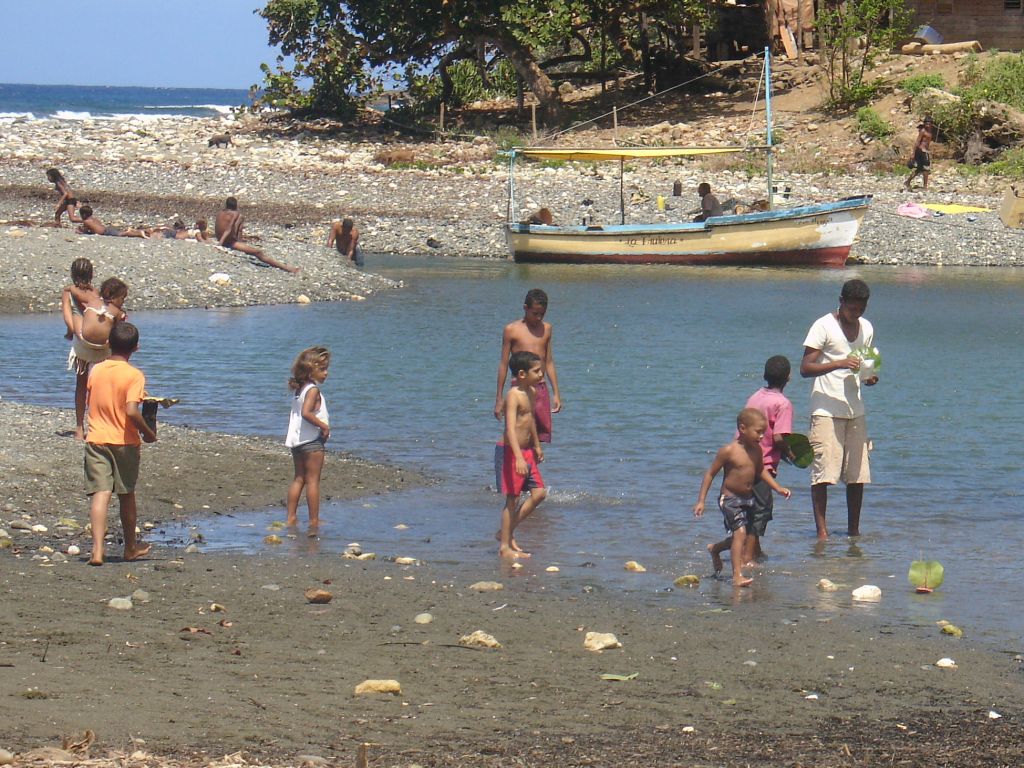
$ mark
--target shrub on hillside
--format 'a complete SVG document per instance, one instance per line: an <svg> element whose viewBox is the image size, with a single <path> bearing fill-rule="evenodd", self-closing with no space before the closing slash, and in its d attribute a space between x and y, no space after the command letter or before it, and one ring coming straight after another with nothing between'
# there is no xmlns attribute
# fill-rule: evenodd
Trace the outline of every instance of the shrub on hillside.
<svg viewBox="0 0 1024 768"><path fill-rule="evenodd" d="M943 75L937 74L921 74L908 77L901 82L900 87L907 91L914 97L918 96L924 89L928 88L945 89L945 83Z"/></svg>
<svg viewBox="0 0 1024 768"><path fill-rule="evenodd" d="M856 125L859 134L868 136L875 139L883 139L890 136L894 133L893 127L876 112L871 107L861 107L856 113Z"/></svg>

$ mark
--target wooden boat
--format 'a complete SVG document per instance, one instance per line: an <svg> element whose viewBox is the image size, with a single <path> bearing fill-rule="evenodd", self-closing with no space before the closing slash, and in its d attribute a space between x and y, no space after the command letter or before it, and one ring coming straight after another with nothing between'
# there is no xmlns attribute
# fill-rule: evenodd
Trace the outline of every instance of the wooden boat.
<svg viewBox="0 0 1024 768"><path fill-rule="evenodd" d="M774 207L772 175L771 113L769 96L766 100L768 144L760 147L568 148L519 148L510 151L508 218L505 233L510 254L519 263L564 263L748 265L843 267L871 200L871 195L850 197L838 201L779 208ZM699 222L626 224L623 177L624 161L750 151L767 151L768 210L718 216ZM586 161L620 161L620 224L562 226L513 222L515 199L514 167L517 156L539 160ZM770 58L766 49L765 79L770 82Z"/></svg>

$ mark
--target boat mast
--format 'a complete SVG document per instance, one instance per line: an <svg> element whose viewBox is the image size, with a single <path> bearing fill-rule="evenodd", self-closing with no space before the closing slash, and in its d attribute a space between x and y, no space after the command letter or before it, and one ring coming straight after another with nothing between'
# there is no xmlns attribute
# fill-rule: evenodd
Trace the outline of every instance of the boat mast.
<svg viewBox="0 0 1024 768"><path fill-rule="evenodd" d="M513 148L510 153L510 160L507 209L507 224L513 224L514 200L514 169L516 153Z"/></svg>
<svg viewBox="0 0 1024 768"><path fill-rule="evenodd" d="M767 175L767 197L769 210L773 209L773 126L771 100L771 59L770 46L765 47L765 65L764 69L765 75L766 115L767 139L766 143L767 149L766 163Z"/></svg>
<svg viewBox="0 0 1024 768"><path fill-rule="evenodd" d="M620 156L620 223L624 225L625 224L624 203L624 158Z"/></svg>

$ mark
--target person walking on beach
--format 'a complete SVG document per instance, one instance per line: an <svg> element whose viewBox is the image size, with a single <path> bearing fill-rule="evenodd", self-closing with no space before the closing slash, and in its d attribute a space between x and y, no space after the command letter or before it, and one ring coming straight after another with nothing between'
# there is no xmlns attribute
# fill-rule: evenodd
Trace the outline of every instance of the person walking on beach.
<svg viewBox="0 0 1024 768"><path fill-rule="evenodd" d="M501 512L499 537L499 555L503 557L520 558L531 556L519 547L514 537L515 530L538 506L547 496L538 464L543 461L543 450L539 439L535 414L536 387L543 381L544 375L541 358L533 352L520 350L512 354L507 362L514 380L504 400L505 427L502 440L496 447L495 455L496 481L498 490L505 495L505 503ZM525 490L529 495L520 505L519 498Z"/></svg>
<svg viewBox="0 0 1024 768"><path fill-rule="evenodd" d="M846 484L848 535L858 537L864 487L870 481L869 452L870 448L861 385L872 386L878 382L877 374L861 379L862 360L857 351L874 345L873 326L863 317L870 295L869 286L861 279L851 279L842 284L838 309L816 320L805 337L800 373L805 378L813 378L811 397L811 423L808 437L814 453L811 477L812 504L818 540L826 539L829 534L826 523L828 486L843 480Z"/></svg>
<svg viewBox="0 0 1024 768"><path fill-rule="evenodd" d="M263 251L247 243L242 240L244 221L238 209L238 202L234 196L226 198L224 209L218 213L215 222L215 234L218 245L242 252L253 256L267 265L292 273L298 272L299 268L284 265L265 255Z"/></svg>
<svg viewBox="0 0 1024 768"><path fill-rule="evenodd" d="M110 331L110 358L96 365L90 373L87 386L87 398L89 410L89 428L86 440L84 461L86 492L91 498L90 517L93 545L89 565L103 566L108 507L112 496L117 493L124 541L124 561L134 561L149 553L152 545L140 545L136 537L137 507L135 491L139 472L141 439L148 443L156 442L157 436L144 419L139 407L144 397L145 379L143 372L129 363L130 356L138 349L139 333L134 325L122 321Z"/></svg>
<svg viewBox="0 0 1024 768"><path fill-rule="evenodd" d="M320 482L325 456L325 444L330 436L329 415L325 400L320 389L328 374L331 353L324 347L311 347L302 351L294 361L288 387L294 392L285 444L291 451L294 467L294 476L287 493L287 526L297 525L297 507L304 488L306 492L310 531L319 527Z"/></svg>
<svg viewBox="0 0 1024 768"><path fill-rule="evenodd" d="M546 377L535 386L535 414L540 441L550 443L552 438L552 414L560 411L562 406L552 347L553 331L552 325L544 320L548 304L548 295L542 289L532 289L527 293L524 304L524 315L522 319L507 324L503 331L502 345L497 374L497 389L494 410L495 419L502 420L505 408L503 394L505 381L508 376L510 356L519 351L530 351L539 357Z"/></svg>
<svg viewBox="0 0 1024 768"><path fill-rule="evenodd" d="M776 479L781 458L792 454L784 437L792 432L793 406L782 391L790 379L791 367L789 360L784 356L778 355L767 359L764 368L764 378L766 386L760 388L748 398L745 408L753 408L762 412L766 419L766 428L760 442L764 469ZM771 487L759 477L753 487L754 502L750 510L750 523L742 562L750 567L763 555L760 543L766 532L768 522L773 519L774 500ZM731 549L731 536L715 544L707 545L713 560L720 560L721 553Z"/></svg>
<svg viewBox="0 0 1024 768"><path fill-rule="evenodd" d="M338 252L357 267L364 267L364 260L361 248L359 244L360 232L351 218L346 218L339 222L333 222L328 238L327 247L337 247Z"/></svg>
<svg viewBox="0 0 1024 768"><path fill-rule="evenodd" d="M81 223L82 219L76 214L78 202L61 172L55 168L51 168L46 171L46 177L54 186L59 198L55 212L55 221L54 226L58 227L62 226L62 217L66 212L71 223Z"/></svg>
<svg viewBox="0 0 1024 768"><path fill-rule="evenodd" d="M85 305L100 306L102 302L99 292L92 285L94 271L91 261L85 257L73 260L70 269L72 284L62 291L61 302L62 317L66 326L65 338L72 341L82 337L83 313ZM75 399L75 414L76 418L75 437L80 440L84 439L84 421L88 360L79 366L77 356L73 346L68 355L68 370L74 371L76 376Z"/></svg>
<svg viewBox="0 0 1024 768"><path fill-rule="evenodd" d="M918 135L912 150L912 154L907 166L914 169L904 184L905 190L910 191L913 179L920 173L923 179L923 189L927 192L931 164L930 145L934 137L935 127L931 117L926 117L922 123L918 125Z"/></svg>
<svg viewBox="0 0 1024 768"><path fill-rule="evenodd" d="M768 425L765 415L759 409L746 407L738 415L736 421L738 436L720 449L702 479L697 501L693 509L696 519L703 516L706 497L715 477L720 471L724 471L722 484L718 502L729 541L734 586L748 587L754 580L743 573L747 540L751 529L753 512L757 503L754 496L754 486L759 480L788 499L792 495L788 489L780 486L763 465L761 442ZM708 546L716 575L723 569L722 561L715 544Z"/></svg>

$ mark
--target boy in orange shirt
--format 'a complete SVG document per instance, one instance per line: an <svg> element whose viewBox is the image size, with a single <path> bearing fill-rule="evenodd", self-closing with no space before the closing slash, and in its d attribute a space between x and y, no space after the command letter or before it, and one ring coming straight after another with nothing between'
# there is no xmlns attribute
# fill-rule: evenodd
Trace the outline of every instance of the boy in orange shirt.
<svg viewBox="0 0 1024 768"><path fill-rule="evenodd" d="M145 422L139 407L144 395L145 375L127 361L138 347L139 333L135 326L127 322L120 322L111 329L109 339L111 357L92 368L87 384L88 424L84 463L87 495L91 496L90 516L93 544L90 565L103 565L108 506L114 492L118 495L120 516L124 538L124 561L134 561L149 553L151 545L139 546L136 537L137 512L135 490L139 470L141 438L150 444L157 440L156 432Z"/></svg>

